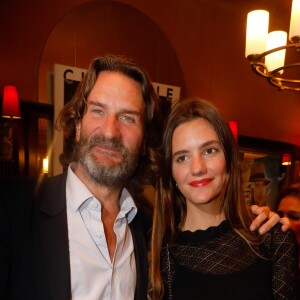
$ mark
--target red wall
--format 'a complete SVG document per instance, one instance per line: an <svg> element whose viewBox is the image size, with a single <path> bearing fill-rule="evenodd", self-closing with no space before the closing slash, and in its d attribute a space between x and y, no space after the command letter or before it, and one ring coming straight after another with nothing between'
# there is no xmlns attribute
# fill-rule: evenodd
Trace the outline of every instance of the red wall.
<svg viewBox="0 0 300 300"><path fill-rule="evenodd" d="M84 4L77 12L80 21L84 16L85 6L101 5L107 9L114 4L121 15L113 15L112 19L118 19L123 22L127 20L130 26L130 17L145 15L145 20L141 19L141 28L130 27L130 43L143 45L141 53L138 47L131 49L128 44L129 36L120 35L114 47L119 47L120 52L134 53L148 70L152 78L157 78L175 85L180 84L183 89L183 95L199 96L215 103L228 119L238 120L239 134L300 145L300 128L299 124L300 106L300 94L295 92L280 92L252 72L244 55L246 13L255 8L266 8L270 10L271 29L288 29L290 4L285 1L275 1L197 0L182 1L166 0L162 1L158 0L145 1L135 0L112 1L56 0L35 1L31 0L11 0L0 2L0 53L1 57L0 80L0 93L5 84L15 84L18 88L20 99L39 101L39 80L40 60L45 58L44 47L59 26L71 13L76 14L76 7ZM117 30L110 22L108 17L104 22L100 18L98 24L99 38L105 50L105 44L112 36L104 29ZM153 44L146 42L148 36L156 30L164 44L163 50L159 48L159 43ZM58 47L62 54L69 47L62 42ZM143 35L143 26L149 24L149 34ZM107 40L102 41L101 37L106 34ZM87 65L77 65L82 68ZM88 46L93 49L94 44ZM156 39L152 35L152 41Z"/></svg>

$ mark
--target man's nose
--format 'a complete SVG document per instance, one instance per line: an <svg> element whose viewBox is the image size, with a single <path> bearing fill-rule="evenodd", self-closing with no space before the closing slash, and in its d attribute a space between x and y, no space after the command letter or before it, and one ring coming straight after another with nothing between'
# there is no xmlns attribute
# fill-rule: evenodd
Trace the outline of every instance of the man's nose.
<svg viewBox="0 0 300 300"><path fill-rule="evenodd" d="M113 115L107 115L101 127L102 127L101 129L104 136L105 136L108 138L112 138L120 135L120 125L117 116Z"/></svg>

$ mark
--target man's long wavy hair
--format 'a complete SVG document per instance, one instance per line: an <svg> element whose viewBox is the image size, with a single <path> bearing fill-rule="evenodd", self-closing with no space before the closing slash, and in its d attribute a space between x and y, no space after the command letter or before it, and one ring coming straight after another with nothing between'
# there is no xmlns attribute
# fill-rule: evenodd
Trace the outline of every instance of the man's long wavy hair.
<svg viewBox="0 0 300 300"><path fill-rule="evenodd" d="M215 131L220 141L225 157L227 174L225 183L220 196L222 200L220 210L225 212L225 216L232 226L242 237L248 241L254 241L258 238L250 231L249 227L252 219L246 206L243 194L239 162L239 155L238 148L227 122L222 117L217 109L210 103L204 100L191 98L177 102L173 108L168 119L163 137L162 146L161 178L157 192L157 196L155 204L151 243L149 255L150 263L150 274L149 297L152 299L162 299L164 292L164 286L161 271L161 264L160 257L162 248L164 243L171 244L174 240L185 221L187 212L186 201L184 197L180 192L172 176L172 139L174 131L181 124L201 118L209 122Z"/></svg>
<svg viewBox="0 0 300 300"><path fill-rule="evenodd" d="M60 157L60 161L63 167L67 167L72 161L77 161L76 140L75 141L76 131L76 123L81 120L86 110L86 100L95 84L99 73L104 71L120 73L134 80L139 84L144 102L144 150L136 171L130 181L130 186L134 189L141 189L143 185L154 184L157 172L156 165L157 149L160 148L162 127L162 121L160 109L160 100L154 90L148 75L133 59L124 56L110 55L98 57L93 60L90 65L87 72L80 83L73 98L66 104L60 113L56 121L56 129L62 129L64 132L64 150Z"/></svg>

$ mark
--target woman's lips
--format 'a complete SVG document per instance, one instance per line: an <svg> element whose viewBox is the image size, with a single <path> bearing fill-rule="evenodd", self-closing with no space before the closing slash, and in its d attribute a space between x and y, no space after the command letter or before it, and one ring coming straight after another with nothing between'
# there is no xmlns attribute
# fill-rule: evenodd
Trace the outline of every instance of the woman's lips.
<svg viewBox="0 0 300 300"><path fill-rule="evenodd" d="M193 181L189 183L190 186L195 187L205 186L209 184L213 179L211 178L205 178L207 179L197 180Z"/></svg>

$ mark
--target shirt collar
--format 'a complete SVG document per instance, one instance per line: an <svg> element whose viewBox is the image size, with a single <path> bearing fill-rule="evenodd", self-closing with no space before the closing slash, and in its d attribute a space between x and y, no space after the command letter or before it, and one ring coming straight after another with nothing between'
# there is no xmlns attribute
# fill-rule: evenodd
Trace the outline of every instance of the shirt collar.
<svg viewBox="0 0 300 300"><path fill-rule="evenodd" d="M68 170L66 186L67 200L72 210L78 211L84 202L91 198L94 198L94 195L90 191L77 176L74 172L72 168L74 167L75 163L69 164ZM129 192L126 188L123 188L120 199L120 211L118 215L118 218L126 217L129 224L133 220L137 213L137 208L133 199Z"/></svg>
<svg viewBox="0 0 300 300"><path fill-rule="evenodd" d="M126 217L129 223L133 220L137 213L137 208L135 203L132 197L126 188L123 188L123 190L120 199L120 208L119 217Z"/></svg>
<svg viewBox="0 0 300 300"><path fill-rule="evenodd" d="M77 176L73 171L72 167L74 167L75 163L69 164L68 171L66 185L67 200L69 203L71 208L75 211L77 211L84 202L90 198L94 197L92 193L90 191Z"/></svg>

